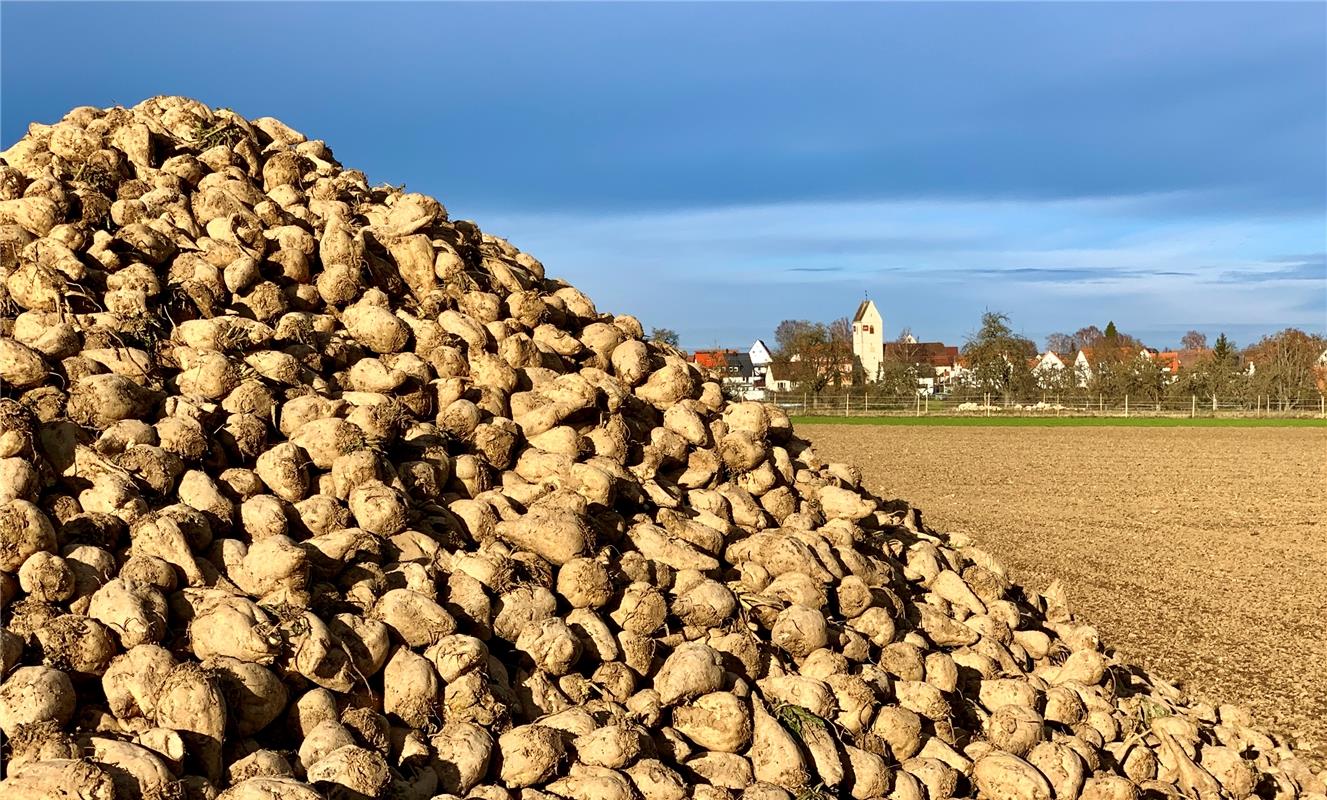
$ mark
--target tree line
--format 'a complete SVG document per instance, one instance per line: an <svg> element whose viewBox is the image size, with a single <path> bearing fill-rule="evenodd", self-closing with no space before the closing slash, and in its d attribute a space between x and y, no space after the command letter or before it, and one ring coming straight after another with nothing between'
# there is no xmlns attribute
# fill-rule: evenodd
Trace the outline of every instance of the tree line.
<svg viewBox="0 0 1327 800"><path fill-rule="evenodd" d="M1005 399L1053 398L1064 402L1092 398L1116 403L1127 397L1138 403L1195 397L1210 401L1251 401L1257 396L1285 406L1317 401L1327 390L1327 369L1318 360L1327 347L1327 338L1290 327L1241 348L1222 332L1209 348L1206 334L1191 330L1181 338L1182 363L1178 373L1168 374L1161 359L1142 356L1143 342L1109 322L1103 330L1092 324L1071 333L1053 333L1046 338L1046 349L1063 355L1067 369L1034 369L1034 360L1043 352L1034 341L1015 332L1007 313L986 312L977 331L966 338L961 348L965 368L951 391L964 394L986 394ZM853 357L851 322L845 317L826 323L786 319L776 327L774 355L777 376L811 392L869 383L872 394L909 398L917 392L918 380L937 376L934 367L906 328L886 349L879 374L866 381L860 363ZM1074 363L1081 350L1089 363L1085 369Z"/></svg>
<svg viewBox="0 0 1327 800"><path fill-rule="evenodd" d="M1136 337L1123 333L1111 321L1103 331L1092 325L1070 334L1056 333L1047 337L1046 348L1073 360L1081 350L1088 363L1085 367L1070 360L1065 369L1034 370L1032 360L1038 353L1033 342L1012 332L1007 314L991 312L983 315L981 328L966 340L963 350L969 370L965 380L969 387L1001 397L1049 396L1069 400L1091 397L1116 402L1128 397L1140 403L1194 397L1215 401L1242 401L1262 397L1285 406L1317 400L1327 389L1327 368L1318 361L1327 347L1327 337L1290 328L1271 334L1242 349L1223 332L1209 349L1206 334L1189 330L1181 340L1181 363L1178 372L1168 373L1163 359L1143 356L1144 344Z"/></svg>

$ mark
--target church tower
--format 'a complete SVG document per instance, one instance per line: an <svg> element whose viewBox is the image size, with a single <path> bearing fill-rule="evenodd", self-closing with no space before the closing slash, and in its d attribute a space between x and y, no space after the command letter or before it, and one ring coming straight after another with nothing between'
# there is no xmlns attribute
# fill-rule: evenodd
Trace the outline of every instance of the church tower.
<svg viewBox="0 0 1327 800"><path fill-rule="evenodd" d="M867 383L878 380L883 354L884 337L883 330L883 319L874 302L866 298L860 304L852 320L853 354L862 367Z"/></svg>

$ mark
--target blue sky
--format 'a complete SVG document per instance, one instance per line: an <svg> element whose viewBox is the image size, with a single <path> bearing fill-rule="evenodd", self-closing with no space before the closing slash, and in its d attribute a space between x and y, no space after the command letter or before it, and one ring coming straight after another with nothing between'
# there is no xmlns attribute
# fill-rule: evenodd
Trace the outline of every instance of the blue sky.
<svg viewBox="0 0 1327 800"><path fill-rule="evenodd" d="M827 320L850 313L865 292L881 305L889 335L906 325L920 336L959 342L986 308L1005 311L1031 337L1108 321L1157 345L1173 344L1186 329L1227 330L1242 344L1288 324L1323 331L1327 319L1327 4L1147 3L1039 4L677 4L5 3L0 8L0 139L9 146L32 120L50 122L75 105L132 104L154 94L184 94L252 116L272 115L330 144L343 164L439 197L452 213L515 242L610 309L678 330L686 347L744 344L791 317Z"/></svg>

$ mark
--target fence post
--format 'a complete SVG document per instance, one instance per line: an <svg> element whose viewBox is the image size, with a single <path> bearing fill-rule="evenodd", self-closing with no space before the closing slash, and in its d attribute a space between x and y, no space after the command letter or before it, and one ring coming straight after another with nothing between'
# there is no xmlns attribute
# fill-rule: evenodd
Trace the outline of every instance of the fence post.
<svg viewBox="0 0 1327 800"><path fill-rule="evenodd" d="M925 404L924 413L929 414L929 393L925 398Z"/></svg>
<svg viewBox="0 0 1327 800"><path fill-rule="evenodd" d="M1191 419L1196 417L1196 395L1191 395Z"/></svg>
<svg viewBox="0 0 1327 800"><path fill-rule="evenodd" d="M845 392L845 398L844 415L846 419L850 414L850 410L849 406L850 402L850 392Z"/></svg>
<svg viewBox="0 0 1327 800"><path fill-rule="evenodd" d="M920 416L920 408L921 400L919 394L915 394L915 416Z"/></svg>

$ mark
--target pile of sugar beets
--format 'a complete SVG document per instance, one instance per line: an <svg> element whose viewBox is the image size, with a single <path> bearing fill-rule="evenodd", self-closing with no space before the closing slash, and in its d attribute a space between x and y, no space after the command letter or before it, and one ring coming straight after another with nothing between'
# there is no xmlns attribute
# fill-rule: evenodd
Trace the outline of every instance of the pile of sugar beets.
<svg viewBox="0 0 1327 800"><path fill-rule="evenodd" d="M637 318L609 315L512 244L449 217L436 199L370 183L337 163L328 147L270 118L252 120L181 97L157 97L130 109L78 108L0 154L0 571L4 800L309 800L321 798L528 800L749 800L998 798L1012 800L1324 797L1323 775L1238 708L1187 702L1173 686L1113 660L1053 589L1041 594L1013 584L999 565L968 541L927 530L914 508L870 496L854 466L825 463L773 405L731 401L674 350L645 341Z"/></svg>

